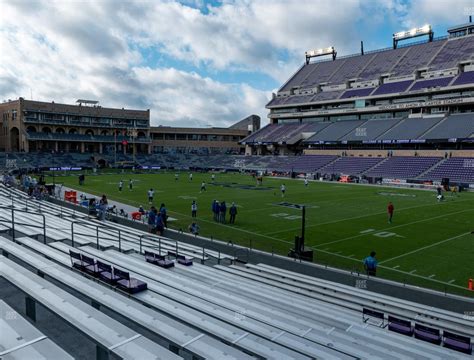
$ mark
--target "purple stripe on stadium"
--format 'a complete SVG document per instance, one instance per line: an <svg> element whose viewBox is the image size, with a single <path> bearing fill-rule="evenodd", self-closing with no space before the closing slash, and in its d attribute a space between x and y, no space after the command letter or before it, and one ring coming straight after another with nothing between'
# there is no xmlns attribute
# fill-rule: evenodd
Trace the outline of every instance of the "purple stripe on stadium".
<svg viewBox="0 0 474 360"><path fill-rule="evenodd" d="M469 71L471 72L464 72L459 75L452 85L458 85L469 84L474 83L474 71Z"/></svg>
<svg viewBox="0 0 474 360"><path fill-rule="evenodd" d="M413 81L411 80L407 80L403 81L390 83L386 83L379 86L372 95L379 95L393 93L398 93L406 91Z"/></svg>
<svg viewBox="0 0 474 360"><path fill-rule="evenodd" d="M356 89L348 90L340 97L341 99L345 98L358 97L368 96L372 92L374 88L363 88L359 89Z"/></svg>
<svg viewBox="0 0 474 360"><path fill-rule="evenodd" d="M443 87L448 86L451 81L454 77L446 77L442 78L425 80L420 80L416 82L415 83L411 88L410 91L413 91L422 89L426 88Z"/></svg>

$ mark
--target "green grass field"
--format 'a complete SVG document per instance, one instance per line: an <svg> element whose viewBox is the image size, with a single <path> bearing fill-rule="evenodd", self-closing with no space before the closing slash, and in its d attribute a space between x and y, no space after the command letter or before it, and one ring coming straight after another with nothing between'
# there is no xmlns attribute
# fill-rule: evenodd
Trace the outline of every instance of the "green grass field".
<svg viewBox="0 0 474 360"><path fill-rule="evenodd" d="M474 230L474 194L465 192L456 197L447 196L445 201L437 203L435 191L429 191L329 183L311 182L306 188L301 180L265 178L262 187L256 187L256 182L250 175L232 174L216 174L216 184L211 184L211 175L195 173L191 182L186 173L181 173L178 182L174 178L174 172L157 174L109 175L87 176L85 185L79 189L76 176L56 177L56 182L97 195L106 194L110 199L137 206L142 205L147 206L147 189L155 188L155 206L165 203L171 216L177 219L169 224L173 228L187 229L191 221L191 203L194 198L198 204L198 220L202 235L284 255L293 247L294 236L300 234L301 224L301 210L278 204L282 202L306 205L306 245L315 248L315 262L346 269L362 269L362 260L372 250L376 250L379 261L378 276L442 291L470 296L474 293L466 291L468 279L474 277L474 234L469 233ZM212 199L223 200L229 205L233 200L238 206L236 225L214 223L211 209ZM386 208L388 201L392 201L395 207L393 223L389 224L387 220ZM279 189L283 182L287 187L286 195L283 199ZM128 190L128 178L136 180L133 191ZM119 194L117 183L124 178L124 190ZM200 193L201 181L207 182L207 192Z"/></svg>

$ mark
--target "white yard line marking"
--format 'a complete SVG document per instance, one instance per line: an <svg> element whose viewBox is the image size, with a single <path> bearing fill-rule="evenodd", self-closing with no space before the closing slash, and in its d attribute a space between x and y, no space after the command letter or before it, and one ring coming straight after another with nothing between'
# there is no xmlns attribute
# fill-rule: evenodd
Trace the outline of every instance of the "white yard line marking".
<svg viewBox="0 0 474 360"><path fill-rule="evenodd" d="M396 269L400 267L401 266L397 265L392 268L395 269Z"/></svg>
<svg viewBox="0 0 474 360"><path fill-rule="evenodd" d="M427 277L432 278L436 276L435 274L431 274L431 275Z"/></svg>
<svg viewBox="0 0 474 360"><path fill-rule="evenodd" d="M465 232L465 233L437 242L427 246L422 247L417 249L400 255L380 262L379 264L385 263L393 260L396 259L410 255L411 255L420 251L425 250L429 248L434 247L439 245L465 236L471 233L469 232Z"/></svg>
<svg viewBox="0 0 474 360"><path fill-rule="evenodd" d="M408 273L412 274L416 272L418 270L415 269L411 271Z"/></svg>
<svg viewBox="0 0 474 360"><path fill-rule="evenodd" d="M307 226L305 227L308 228L315 227L319 226L332 224L340 222L368 217L378 215L386 214L386 210L382 212L380 212L363 215L341 219L323 223L319 223ZM433 204L433 203L403 208L396 210L396 212L400 212L406 210L430 206L437 206L441 205L452 204L452 203L447 202L445 203L439 203ZM266 235L273 235L284 232L298 230L302 227L294 228L267 233ZM473 200L461 200L456 202L456 204L462 202L469 201Z"/></svg>
<svg viewBox="0 0 474 360"><path fill-rule="evenodd" d="M432 217L427 219L419 220L399 225L393 226L378 230L378 231L382 231L391 230L397 228L399 228L419 223L431 221L440 218L444 218L448 216L457 214L470 211L474 211L474 209L467 209L459 211L445 214L436 217ZM360 237L365 235L367 234L359 234L357 235L333 241L315 245L315 247L323 246L341 242L349 240Z"/></svg>
<svg viewBox="0 0 474 360"><path fill-rule="evenodd" d="M448 280L448 284L451 284L455 282L457 280L453 279L449 281Z"/></svg>

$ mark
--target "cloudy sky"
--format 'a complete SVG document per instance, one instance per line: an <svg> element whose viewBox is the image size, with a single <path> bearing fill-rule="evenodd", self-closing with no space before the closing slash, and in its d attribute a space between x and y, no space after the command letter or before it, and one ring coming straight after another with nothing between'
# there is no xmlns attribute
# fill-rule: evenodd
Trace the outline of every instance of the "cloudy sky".
<svg viewBox="0 0 474 360"><path fill-rule="evenodd" d="M150 109L152 125L197 126L227 126L252 113L260 115L265 123L267 113L265 106L271 96L304 62L304 50L335 46L339 55L358 52L362 39L367 50L390 46L392 33L428 23L433 25L436 36L445 35L447 27L468 21L468 15L474 13L474 1L454 0L257 0L216 1L194 0L172 1L46 1L0 0L0 100L22 98L71 103L80 98L99 100L102 106Z"/></svg>

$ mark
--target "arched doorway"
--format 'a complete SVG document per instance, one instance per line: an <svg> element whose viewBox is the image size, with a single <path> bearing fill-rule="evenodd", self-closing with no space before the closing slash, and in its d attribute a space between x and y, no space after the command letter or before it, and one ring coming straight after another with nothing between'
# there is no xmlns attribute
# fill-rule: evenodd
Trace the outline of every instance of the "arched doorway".
<svg viewBox="0 0 474 360"><path fill-rule="evenodd" d="M10 141L11 151L17 151L17 153L20 149L19 129L17 127L13 127L10 131Z"/></svg>

